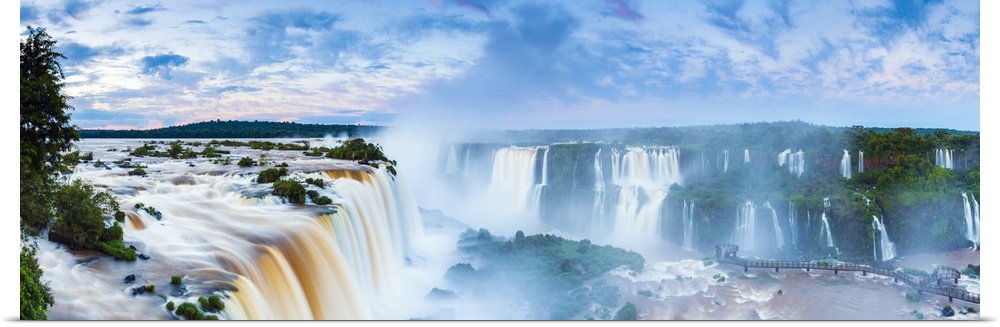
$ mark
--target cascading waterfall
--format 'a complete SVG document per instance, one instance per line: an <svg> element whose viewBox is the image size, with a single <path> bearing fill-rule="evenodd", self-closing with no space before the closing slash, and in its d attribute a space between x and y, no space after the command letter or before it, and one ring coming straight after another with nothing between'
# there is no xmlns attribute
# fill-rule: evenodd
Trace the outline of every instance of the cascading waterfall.
<svg viewBox="0 0 1000 327"><path fill-rule="evenodd" d="M687 199L683 201L683 210L682 215L684 228L683 239L683 248L690 251L694 251L694 217L695 205L692 201L689 206Z"/></svg>
<svg viewBox="0 0 1000 327"><path fill-rule="evenodd" d="M489 186L487 192L493 199L513 200L514 208L521 211L537 211L538 195L536 184L537 179L536 172L536 156L539 148L508 147L499 149L495 152L493 167Z"/></svg>
<svg viewBox="0 0 1000 327"><path fill-rule="evenodd" d="M451 145L449 149L446 164L446 169L445 171L446 175L452 175L458 172L458 164L457 153L455 145Z"/></svg>
<svg viewBox="0 0 1000 327"><path fill-rule="evenodd" d="M864 152L859 150L859 152L858 157L859 155L858 164L858 172L859 174L864 172Z"/></svg>
<svg viewBox="0 0 1000 327"><path fill-rule="evenodd" d="M964 218L966 225L966 237L969 241L973 242L975 247L978 247L980 243L980 224L979 205L974 196L968 196L966 192L962 191L961 194L963 198L964 206ZM970 203L970 198L971 200L971 206Z"/></svg>
<svg viewBox="0 0 1000 327"><path fill-rule="evenodd" d="M547 185L547 177L548 159L549 147L543 147L538 150L544 150L543 158L542 162L541 179L540 183L535 185L530 205L533 210L537 211L540 206L541 202L542 193Z"/></svg>
<svg viewBox="0 0 1000 327"><path fill-rule="evenodd" d="M772 220L774 228L775 242L778 249L784 249L785 245L783 233L779 223L776 211L772 207L769 202L765 202L764 207L770 210L772 214Z"/></svg>
<svg viewBox="0 0 1000 327"><path fill-rule="evenodd" d="M729 159L729 150L723 150L724 162L723 168L724 172L724 173L728 171Z"/></svg>
<svg viewBox="0 0 1000 327"><path fill-rule="evenodd" d="M797 242L797 229L796 224L797 216L795 202L789 201L788 209L788 213L789 227L791 235L791 242L794 246Z"/></svg>
<svg viewBox="0 0 1000 327"><path fill-rule="evenodd" d="M873 257L877 260L888 261L896 257L895 245L890 241L884 224L880 218L876 216L873 216L872 225L873 233L877 234L873 236Z"/></svg>
<svg viewBox="0 0 1000 327"><path fill-rule="evenodd" d="M936 153L935 160L936 165L948 169L954 169L953 160L953 150L949 149L936 149L935 152Z"/></svg>
<svg viewBox="0 0 1000 327"><path fill-rule="evenodd" d="M832 236L832 234L826 214L823 212L821 216L821 220L823 224L821 227L821 233L820 235L822 239L825 236L827 248L836 248Z"/></svg>
<svg viewBox="0 0 1000 327"><path fill-rule="evenodd" d="M755 238L756 232L756 208L754 203L748 200L744 204L737 212L737 226L733 233L732 242L740 247L741 250L751 251L755 249L756 242Z"/></svg>
<svg viewBox="0 0 1000 327"><path fill-rule="evenodd" d="M851 164L851 156L847 150L843 150L844 152L840 165L841 174L844 178L848 178L848 179L852 177Z"/></svg>
<svg viewBox="0 0 1000 327"><path fill-rule="evenodd" d="M749 149L744 149L744 163L749 163L750 161Z"/></svg>
<svg viewBox="0 0 1000 327"><path fill-rule="evenodd" d="M592 222L593 224L592 229L598 231L600 218L604 217L605 211L604 204L606 193L604 179L604 175L600 159L601 149L599 149L595 155L593 164L595 173L594 198L593 217Z"/></svg>
<svg viewBox="0 0 1000 327"><path fill-rule="evenodd" d="M633 238L639 234L648 238L657 238L660 231L660 209L671 184L682 182L679 167L679 151L674 147L646 149L635 147L627 147L624 153L620 153L616 150L612 149L612 182L620 188L618 203L615 208L614 219L614 233L621 238Z"/></svg>
<svg viewBox="0 0 1000 327"><path fill-rule="evenodd" d="M783 166L788 165L789 172L795 174L799 178L804 171L804 165L805 163L804 152L801 150L793 154L791 149L787 149L778 154L778 162L779 166Z"/></svg>

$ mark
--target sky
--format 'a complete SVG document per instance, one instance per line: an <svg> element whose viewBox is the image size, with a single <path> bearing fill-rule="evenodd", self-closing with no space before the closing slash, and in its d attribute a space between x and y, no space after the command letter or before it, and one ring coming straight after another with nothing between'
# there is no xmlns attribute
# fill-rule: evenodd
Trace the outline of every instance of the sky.
<svg viewBox="0 0 1000 327"><path fill-rule="evenodd" d="M927 127L980 131L980 5L979 1L651 1L623 0L537 1L495 0L325 1L166 1L36 0L20 2L20 31L23 39L27 26L42 27L57 40L57 50L64 54L65 93L72 97L72 123L82 128L147 129L211 120L268 120L318 123L398 125L415 124L452 128L545 129L678 126L797 120L830 126Z"/></svg>

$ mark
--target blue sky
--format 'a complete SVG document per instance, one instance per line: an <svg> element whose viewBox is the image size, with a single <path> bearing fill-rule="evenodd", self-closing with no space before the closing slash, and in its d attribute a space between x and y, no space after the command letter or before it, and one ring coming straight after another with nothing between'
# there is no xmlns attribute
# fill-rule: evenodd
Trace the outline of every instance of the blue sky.
<svg viewBox="0 0 1000 327"><path fill-rule="evenodd" d="M65 55L66 93L73 97L73 123L84 128L150 128L217 119L296 121L306 123L424 124L514 129L679 126L797 119L822 125L908 126L980 130L980 3L976 1L638 1L614 0L548 1L465 0L393 1L163 1L37 0L20 2L20 33L29 25L48 29Z"/></svg>

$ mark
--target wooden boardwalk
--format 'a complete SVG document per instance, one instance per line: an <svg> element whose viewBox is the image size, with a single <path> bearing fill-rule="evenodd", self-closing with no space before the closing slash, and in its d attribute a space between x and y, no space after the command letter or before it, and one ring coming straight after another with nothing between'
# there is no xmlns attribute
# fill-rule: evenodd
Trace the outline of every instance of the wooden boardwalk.
<svg viewBox="0 0 1000 327"><path fill-rule="evenodd" d="M950 303L955 299L980 304L980 295L966 291L957 287L957 283L961 273L955 268L939 265L929 277L917 277L904 273L902 269L893 270L852 263L841 263L786 261L751 259L740 258L736 254L740 247L733 244L718 244L716 248L716 259L720 262L727 263L744 267L744 272L751 268L774 268L776 273L781 269L804 269L808 271L814 269L833 270L835 275L841 271L860 271L865 275L871 273L894 278L894 282L901 282L916 289L920 293L930 293L948 297ZM943 286L942 281L947 281Z"/></svg>

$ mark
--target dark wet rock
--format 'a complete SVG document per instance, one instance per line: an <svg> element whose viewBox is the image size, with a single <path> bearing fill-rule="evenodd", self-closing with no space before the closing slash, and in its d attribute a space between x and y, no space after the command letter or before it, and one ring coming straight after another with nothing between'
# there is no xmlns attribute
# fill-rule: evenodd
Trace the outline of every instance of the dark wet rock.
<svg viewBox="0 0 1000 327"><path fill-rule="evenodd" d="M132 296L135 296L144 294L146 291L146 287L144 286L139 286L131 289L132 293Z"/></svg>
<svg viewBox="0 0 1000 327"><path fill-rule="evenodd" d="M138 254L138 258L142 260L147 260L151 258L147 255L143 254Z"/></svg>
<svg viewBox="0 0 1000 327"><path fill-rule="evenodd" d="M942 309L941 314L944 317L951 317L955 315L955 310L949 305L947 305Z"/></svg>
<svg viewBox="0 0 1000 327"><path fill-rule="evenodd" d="M136 278L135 274L130 274L124 278L124 282L127 284L129 284L133 283L136 279Z"/></svg>

